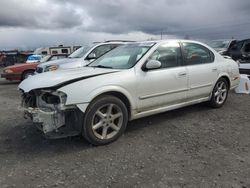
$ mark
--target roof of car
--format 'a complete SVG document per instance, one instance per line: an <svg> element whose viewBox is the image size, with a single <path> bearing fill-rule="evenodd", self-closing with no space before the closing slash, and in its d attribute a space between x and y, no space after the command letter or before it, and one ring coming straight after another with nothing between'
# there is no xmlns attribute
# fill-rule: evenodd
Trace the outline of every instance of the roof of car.
<svg viewBox="0 0 250 188"><path fill-rule="evenodd" d="M108 44L124 44L129 43L134 41L106 41L104 42L94 42L93 44L99 45Z"/></svg>
<svg viewBox="0 0 250 188"><path fill-rule="evenodd" d="M164 40L151 40L143 41L133 42L136 43L157 43L172 42L188 42L199 43L203 43L198 41L193 40L179 39L166 39Z"/></svg>

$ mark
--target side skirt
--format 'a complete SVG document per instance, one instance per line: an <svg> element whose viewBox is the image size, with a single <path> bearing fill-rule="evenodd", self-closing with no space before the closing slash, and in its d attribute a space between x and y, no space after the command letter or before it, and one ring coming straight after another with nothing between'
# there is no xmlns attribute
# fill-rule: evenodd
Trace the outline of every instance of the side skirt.
<svg viewBox="0 0 250 188"><path fill-rule="evenodd" d="M179 104L169 105L171 106L166 106L155 109L142 112L138 113L137 114L136 110L133 111L131 116L131 120L132 120L148 116L164 112L180 108L191 105L204 102L209 101L209 98L211 97L204 97L206 98L201 98L197 100L191 100L193 101L184 102Z"/></svg>

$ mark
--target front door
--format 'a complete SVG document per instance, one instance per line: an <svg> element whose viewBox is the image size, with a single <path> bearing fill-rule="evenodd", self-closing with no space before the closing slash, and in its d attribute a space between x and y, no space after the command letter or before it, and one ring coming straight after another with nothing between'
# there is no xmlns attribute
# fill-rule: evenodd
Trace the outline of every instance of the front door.
<svg viewBox="0 0 250 188"><path fill-rule="evenodd" d="M138 99L137 108L139 112L145 111L162 107L173 105L177 103L183 102L186 98L187 86L187 71L186 67L182 66L182 58L180 46L178 42L169 42L159 46L152 54L148 60L153 59L161 62L161 68L154 70L142 71L141 69L137 70L136 74L137 78L137 95Z"/></svg>

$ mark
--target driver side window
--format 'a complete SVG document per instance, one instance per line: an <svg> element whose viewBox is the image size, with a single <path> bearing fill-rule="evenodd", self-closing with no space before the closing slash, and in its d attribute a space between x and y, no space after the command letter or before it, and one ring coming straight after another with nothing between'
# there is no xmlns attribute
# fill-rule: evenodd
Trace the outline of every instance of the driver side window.
<svg viewBox="0 0 250 188"><path fill-rule="evenodd" d="M171 42L160 45L149 58L149 60L156 60L161 62L161 68L168 68L180 66L181 64L182 59L180 46L179 43L175 42Z"/></svg>

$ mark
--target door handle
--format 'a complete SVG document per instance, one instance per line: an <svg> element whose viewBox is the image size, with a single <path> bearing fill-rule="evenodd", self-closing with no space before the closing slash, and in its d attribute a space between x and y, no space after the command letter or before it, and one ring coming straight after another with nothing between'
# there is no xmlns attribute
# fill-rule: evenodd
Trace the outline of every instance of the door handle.
<svg viewBox="0 0 250 188"><path fill-rule="evenodd" d="M179 77L183 77L187 75L187 73L186 72L182 72L178 74Z"/></svg>
<svg viewBox="0 0 250 188"><path fill-rule="evenodd" d="M219 69L216 68L213 68L212 71L215 72Z"/></svg>

